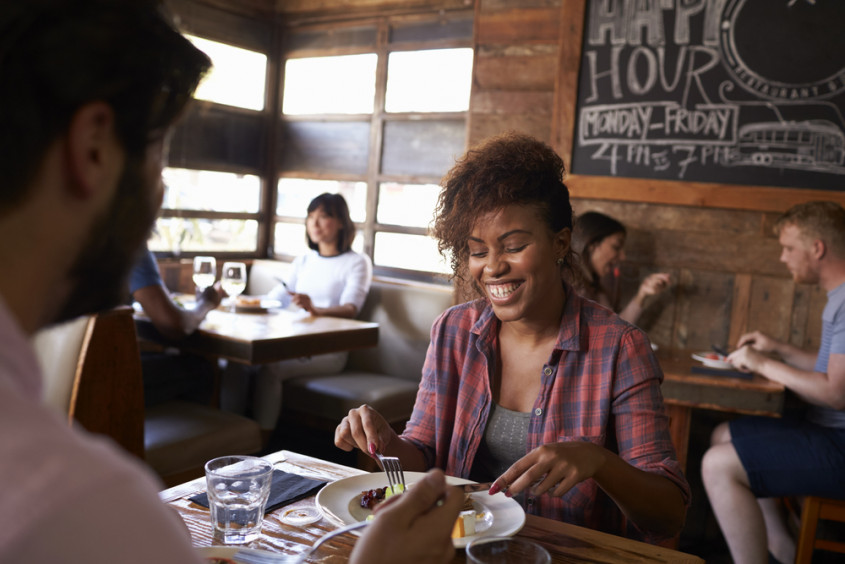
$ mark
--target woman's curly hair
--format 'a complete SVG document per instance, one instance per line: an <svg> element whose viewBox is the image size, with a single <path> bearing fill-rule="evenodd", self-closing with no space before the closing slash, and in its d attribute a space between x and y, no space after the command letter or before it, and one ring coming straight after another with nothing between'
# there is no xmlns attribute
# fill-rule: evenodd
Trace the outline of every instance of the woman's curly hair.
<svg viewBox="0 0 845 564"><path fill-rule="evenodd" d="M572 228L572 209L567 188L563 182L565 168L562 159L546 144L527 135L510 132L489 139L470 149L443 178L432 227L432 234L438 241L438 250L451 264L453 277L461 281L468 281L468 238L477 219L483 215L510 205L534 206L551 231L556 233L565 228ZM565 260L565 266L571 277L578 276L573 268L574 257L570 249Z"/></svg>

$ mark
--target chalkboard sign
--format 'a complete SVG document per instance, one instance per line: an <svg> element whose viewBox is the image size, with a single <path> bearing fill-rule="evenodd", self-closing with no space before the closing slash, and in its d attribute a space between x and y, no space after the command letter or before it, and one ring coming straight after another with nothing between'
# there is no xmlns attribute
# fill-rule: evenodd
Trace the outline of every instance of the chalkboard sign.
<svg viewBox="0 0 845 564"><path fill-rule="evenodd" d="M620 0L588 0L586 9L571 169L577 174L806 188L845 191L845 0L654 0L647 2Z"/></svg>

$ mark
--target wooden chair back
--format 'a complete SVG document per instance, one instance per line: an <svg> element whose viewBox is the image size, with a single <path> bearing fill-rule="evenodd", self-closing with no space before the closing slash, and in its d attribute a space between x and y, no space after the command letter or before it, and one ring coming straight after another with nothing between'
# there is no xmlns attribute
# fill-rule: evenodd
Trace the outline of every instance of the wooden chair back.
<svg viewBox="0 0 845 564"><path fill-rule="evenodd" d="M140 357L131 307L122 306L112 310L89 316L46 330L35 337L34 344L45 375L45 401L67 413L69 425L80 425L89 432L107 435L127 451L143 459L144 453L144 419L143 386Z"/></svg>
<svg viewBox="0 0 845 564"><path fill-rule="evenodd" d="M830 540L818 537L817 532L819 520L827 520L845 523L845 500L839 500L823 498L812 496L808 496L804 498L801 514L801 520L795 564L808 564L812 561L813 553L816 549L841 553L845 553L845 543L841 540Z"/></svg>

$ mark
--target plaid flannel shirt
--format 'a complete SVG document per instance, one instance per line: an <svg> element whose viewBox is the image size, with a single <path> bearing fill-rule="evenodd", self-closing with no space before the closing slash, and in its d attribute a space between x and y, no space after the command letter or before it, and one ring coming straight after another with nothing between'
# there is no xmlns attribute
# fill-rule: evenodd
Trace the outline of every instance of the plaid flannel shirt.
<svg viewBox="0 0 845 564"><path fill-rule="evenodd" d="M589 441L613 451L636 468L664 476L678 485L688 506L690 489L676 458L660 390L663 374L643 332L596 303L583 299L567 287L567 298L556 345L541 374L541 390L534 405L528 431L526 454L542 444L571 441ZM403 436L421 449L429 465L441 468L449 475L468 478L486 426L492 399L490 376L494 371L500 323L488 302L482 299L450 308L435 321L414 410ZM538 515L650 542L665 540L628 522L615 504L591 478L576 485L564 497L526 496L526 511Z"/></svg>

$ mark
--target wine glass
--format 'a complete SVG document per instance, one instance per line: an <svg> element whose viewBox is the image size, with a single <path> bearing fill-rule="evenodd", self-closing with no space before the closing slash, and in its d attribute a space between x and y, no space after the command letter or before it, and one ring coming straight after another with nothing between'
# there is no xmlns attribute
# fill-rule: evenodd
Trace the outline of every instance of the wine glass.
<svg viewBox="0 0 845 564"><path fill-rule="evenodd" d="M245 290L247 281L246 265L241 262L224 262L222 270L221 279L222 289L230 296L232 310L235 310L235 299Z"/></svg>
<svg viewBox="0 0 845 564"><path fill-rule="evenodd" d="M208 256L195 256L193 263L193 281L198 290L201 292L207 288L213 286L216 279L216 258Z"/></svg>

